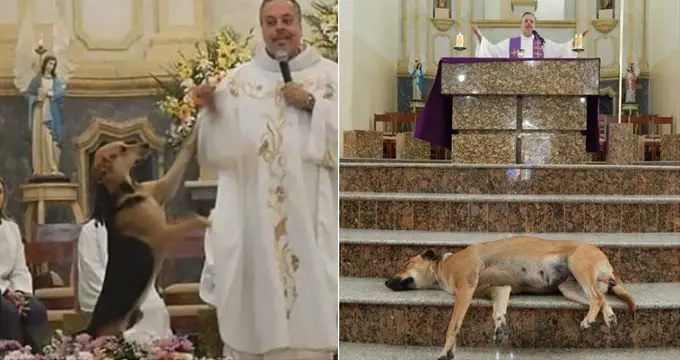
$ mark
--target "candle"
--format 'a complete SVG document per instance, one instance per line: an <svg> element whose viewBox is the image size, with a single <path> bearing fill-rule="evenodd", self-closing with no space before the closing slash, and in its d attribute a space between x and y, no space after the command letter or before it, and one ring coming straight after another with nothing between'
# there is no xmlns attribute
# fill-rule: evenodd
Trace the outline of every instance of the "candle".
<svg viewBox="0 0 680 360"><path fill-rule="evenodd" d="M577 49L582 49L583 47L583 42L582 44L583 39L581 34L576 34L574 38L574 48Z"/></svg>
<svg viewBox="0 0 680 360"><path fill-rule="evenodd" d="M458 33L456 37L455 44L458 48L464 47L464 37L462 33Z"/></svg>
<svg viewBox="0 0 680 360"><path fill-rule="evenodd" d="M43 35L41 32L40 37L40 38L38 42L38 46L41 47L43 46Z"/></svg>

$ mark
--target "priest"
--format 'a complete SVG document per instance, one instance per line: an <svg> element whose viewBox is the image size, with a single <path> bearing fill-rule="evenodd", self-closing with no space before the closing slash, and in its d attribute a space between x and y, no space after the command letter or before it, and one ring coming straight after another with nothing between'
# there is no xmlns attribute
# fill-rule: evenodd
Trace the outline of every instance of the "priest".
<svg viewBox="0 0 680 360"><path fill-rule="evenodd" d="M497 44L492 44L483 36L481 31L476 25L472 24L472 30L479 42L475 55L477 57L508 58L567 58L576 57L577 53L573 51L573 40L563 43L556 43L550 40L543 38L535 32L536 18L534 14L530 12L525 12L522 16L520 29L522 35L515 37L506 39ZM584 37L589 31L588 29L580 34Z"/></svg>
<svg viewBox="0 0 680 360"><path fill-rule="evenodd" d="M302 10L296 0L264 0L261 4L259 17L264 46L256 51L253 60L231 71L216 89L204 86L195 88L192 94L202 109L198 117L199 131L198 158L202 165L216 170L218 178L215 206L211 213L212 226L205 234L205 261L200 287L200 297L216 308L220 337L225 345L223 357L237 359L268 359L329 360L337 350L337 291L338 281L337 204L338 70L337 63L323 58L314 48L302 43ZM290 79L279 66L287 63Z"/></svg>

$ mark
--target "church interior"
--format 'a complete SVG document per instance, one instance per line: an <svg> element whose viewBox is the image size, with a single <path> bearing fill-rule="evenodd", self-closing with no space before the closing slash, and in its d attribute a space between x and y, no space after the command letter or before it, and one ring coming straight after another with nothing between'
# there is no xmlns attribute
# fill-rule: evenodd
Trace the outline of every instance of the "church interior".
<svg viewBox="0 0 680 360"><path fill-rule="evenodd" d="M658 0L389 0L360 2L341 1L339 60L341 85L340 112L340 344L342 358L440 359L455 299L439 289L397 292L388 289L384 281L403 269L408 260L432 248L437 253L457 253L469 246L518 234L531 234L545 239L581 241L596 244L607 256L617 275L637 300L637 312L629 313L622 301L610 298L619 326L607 328L600 317L593 330L579 329L587 308L558 295L511 295L503 344L496 348L490 300L474 299L457 336L457 359L541 359L626 358L663 359L680 357L680 189L680 135L676 130L680 115L680 67L676 61L680 45L678 22L680 2ZM571 59L519 55L507 60L477 57L480 44L473 30L475 25L492 45L518 36L525 11L535 14L535 29L545 41L572 47Z"/></svg>
<svg viewBox="0 0 680 360"><path fill-rule="evenodd" d="M0 20L0 93L0 175L7 213L20 227L36 294L46 307L51 330L67 334L86 327L89 314L80 308L76 294L78 278L76 244L81 225L91 217L94 185L92 170L94 152L101 146L112 141L149 143L151 154L134 167L132 176L139 182L160 177L173 163L177 150L172 141L182 131L177 123L185 124L192 112L174 90L184 80L182 59L198 59L197 42L213 41L218 47L235 48L247 57L260 42L258 14L260 1L244 0L126 0L111 2L92 0L2 0ZM214 309L200 299L198 289L204 255L203 232L193 234L176 243L168 253L156 286L168 309L173 333L190 336L201 355L216 355L222 350ZM216 191L215 171L200 167L195 159L186 171L184 184L165 209L169 217L174 218L195 213L207 215L213 205ZM304 13L303 38L309 39L318 23L319 13L315 13L314 0L299 0ZM245 57L219 69L228 71ZM30 106L40 99L46 106ZM334 1L321 1L332 9Z"/></svg>

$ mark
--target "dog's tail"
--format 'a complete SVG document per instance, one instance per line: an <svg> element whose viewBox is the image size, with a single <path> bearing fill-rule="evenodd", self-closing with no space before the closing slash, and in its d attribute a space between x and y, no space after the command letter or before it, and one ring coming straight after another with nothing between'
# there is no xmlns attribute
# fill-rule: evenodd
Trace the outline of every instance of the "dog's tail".
<svg viewBox="0 0 680 360"><path fill-rule="evenodd" d="M626 301L628 308L630 312L635 312L636 308L636 304L634 299L632 295L624 288L621 282L615 279L611 279L609 284L610 284L609 290L616 296L622 300Z"/></svg>

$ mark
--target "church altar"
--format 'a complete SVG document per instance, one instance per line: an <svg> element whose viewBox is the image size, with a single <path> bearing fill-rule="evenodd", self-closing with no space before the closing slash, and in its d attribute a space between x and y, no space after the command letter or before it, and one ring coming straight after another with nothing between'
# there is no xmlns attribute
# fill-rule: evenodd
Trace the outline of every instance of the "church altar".
<svg viewBox="0 0 680 360"><path fill-rule="evenodd" d="M588 161L588 153L599 151L599 137L598 106L600 71L600 59L545 59L441 58L433 86L423 110L416 124L415 137L451 150L454 163L580 163Z"/></svg>

